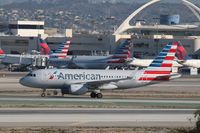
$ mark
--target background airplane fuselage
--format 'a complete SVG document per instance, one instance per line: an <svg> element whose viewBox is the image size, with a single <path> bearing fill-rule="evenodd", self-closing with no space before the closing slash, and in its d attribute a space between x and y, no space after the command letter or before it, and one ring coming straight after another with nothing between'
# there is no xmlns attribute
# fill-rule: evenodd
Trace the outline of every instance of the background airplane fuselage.
<svg viewBox="0 0 200 133"><path fill-rule="evenodd" d="M133 60L129 63L127 64L132 65L138 67L147 67L152 63L153 59L141 59L133 58ZM183 65L178 63L177 61L173 61L173 67L182 67Z"/></svg>
<svg viewBox="0 0 200 133"><path fill-rule="evenodd" d="M200 60L198 59L188 59L190 60L180 61L173 61L173 67L189 67L200 68ZM139 59L135 58L129 63L127 64L139 67L148 67L151 63L153 60L154 59Z"/></svg>
<svg viewBox="0 0 200 133"><path fill-rule="evenodd" d="M69 56L66 58L61 59L51 58L49 60L49 65L55 66L53 67L65 66L69 68L76 68L93 69L104 69L109 66L122 66L126 64L126 61L122 59L113 59L113 56L111 55L109 56Z"/></svg>

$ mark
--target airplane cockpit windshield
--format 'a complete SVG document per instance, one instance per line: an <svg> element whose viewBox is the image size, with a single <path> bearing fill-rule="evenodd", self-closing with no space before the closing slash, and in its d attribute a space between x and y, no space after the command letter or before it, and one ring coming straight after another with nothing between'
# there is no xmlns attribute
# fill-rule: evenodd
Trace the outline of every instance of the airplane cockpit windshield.
<svg viewBox="0 0 200 133"><path fill-rule="evenodd" d="M36 74L29 73L28 75L27 73L27 76L32 77L36 77Z"/></svg>

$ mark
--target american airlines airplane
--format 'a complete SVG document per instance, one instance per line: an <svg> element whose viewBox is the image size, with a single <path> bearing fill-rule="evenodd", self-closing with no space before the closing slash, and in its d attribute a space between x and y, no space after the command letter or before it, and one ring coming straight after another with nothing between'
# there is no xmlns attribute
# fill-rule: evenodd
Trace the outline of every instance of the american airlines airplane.
<svg viewBox="0 0 200 133"><path fill-rule="evenodd" d="M186 51L183 46L180 42L176 42L178 43L177 54L176 52L177 56L177 60L174 60L173 63L173 67L189 67L200 68L200 60L198 59L189 59ZM148 67L151 63L154 60L152 59L141 59L133 58L132 61L129 62L129 65L131 65L139 67Z"/></svg>
<svg viewBox="0 0 200 133"><path fill-rule="evenodd" d="M76 55L78 56L67 56L67 58L60 59L56 59L50 58L49 60L49 64L55 67L66 66L66 68L75 68L92 69L104 69L108 67L108 66L113 67L120 67L125 66L128 61L130 60L131 56L131 41L129 40L125 40L123 43L118 46L114 54L113 55L103 56L86 56L80 55L82 56Z"/></svg>
<svg viewBox="0 0 200 133"><path fill-rule="evenodd" d="M67 41L59 46L59 48L53 53L49 52L51 51L47 44L44 40L40 38L39 41L40 41L39 45L41 46L42 50L42 55L32 54L19 55L5 54L1 54L5 56L2 59L2 63L7 64L14 64L31 65L33 61L37 59L38 58L43 57L48 59L48 65L59 68L75 68L94 69L104 69L108 67L108 66L113 67L118 67L125 66L127 61L129 60L131 56L130 47L131 43L130 40L125 40L116 50L115 54L106 56L69 56L68 53L69 48L70 44L70 41Z"/></svg>
<svg viewBox="0 0 200 133"><path fill-rule="evenodd" d="M101 98L104 96L99 92L102 90L125 89L129 89L158 83L172 79L180 77L179 73L171 73L173 60L174 60L177 47L177 42L167 44L159 55L153 61L146 69L142 70L102 70L80 69L46 69L36 70L30 73L24 77L20 79L20 84L30 87L38 88L42 88L44 92L40 95L44 98L46 89L61 89L62 94L82 95L88 92L92 92L90 93L91 98Z"/></svg>
<svg viewBox="0 0 200 133"><path fill-rule="evenodd" d="M2 49L0 53L1 57L1 63L6 64L14 64L27 65L27 66L32 64L34 60L36 60L38 58L45 58L49 59L50 58L57 59L62 58L66 58L68 53L69 43L71 42L66 40L64 43L60 44L59 48L54 52L52 52L46 43L43 39L39 38L39 46L41 46L41 54L20 54L22 55L16 54L5 54Z"/></svg>

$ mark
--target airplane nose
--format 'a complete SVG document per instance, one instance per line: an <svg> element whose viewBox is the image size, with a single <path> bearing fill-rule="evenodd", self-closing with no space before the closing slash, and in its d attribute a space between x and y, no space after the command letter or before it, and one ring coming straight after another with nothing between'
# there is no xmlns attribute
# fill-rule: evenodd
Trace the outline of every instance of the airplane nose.
<svg viewBox="0 0 200 133"><path fill-rule="evenodd" d="M22 85L24 85L24 77L20 79L19 83Z"/></svg>
<svg viewBox="0 0 200 133"><path fill-rule="evenodd" d="M27 86L28 85L26 77L24 77L20 79L19 83L24 86Z"/></svg>
<svg viewBox="0 0 200 133"><path fill-rule="evenodd" d="M31 78L27 76L23 77L19 80L19 82L20 84L27 87L37 87L38 84L36 84L35 79Z"/></svg>

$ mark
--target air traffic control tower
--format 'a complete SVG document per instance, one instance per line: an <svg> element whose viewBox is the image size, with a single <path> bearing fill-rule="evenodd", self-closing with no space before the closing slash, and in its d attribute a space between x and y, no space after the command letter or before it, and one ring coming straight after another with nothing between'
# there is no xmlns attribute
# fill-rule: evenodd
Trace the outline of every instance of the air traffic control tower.
<svg viewBox="0 0 200 133"><path fill-rule="evenodd" d="M198 23L188 24L180 24L180 18L179 14L163 14L159 16L160 22L161 23L152 24L148 25L140 21L137 21L135 25L131 25L130 22L133 18L145 9L152 5L157 3L161 1L162 0L151 0L151 1L145 4L139 8L126 18L124 21L118 28L114 33L115 37L116 42L117 41L121 38L134 38L136 43L138 37L140 40L144 39L162 40L160 39L173 40L179 40L183 39L185 40L189 40L193 39L194 43L194 50L189 51L191 52L195 52L199 50L200 48L200 8L195 5L189 1L187 0L181 0L182 4L183 4L195 15L199 22ZM191 46L191 41L190 44Z"/></svg>

